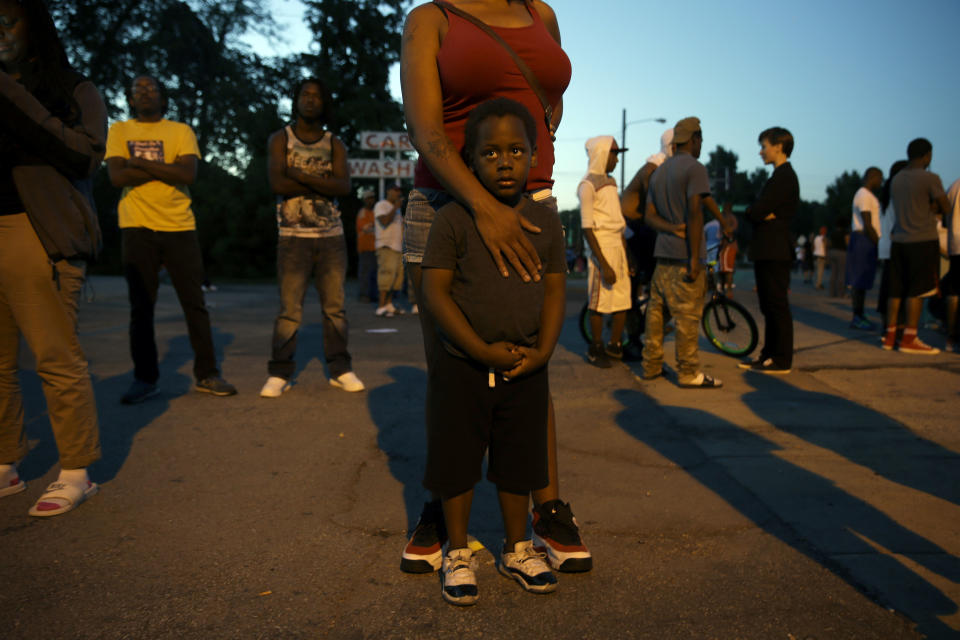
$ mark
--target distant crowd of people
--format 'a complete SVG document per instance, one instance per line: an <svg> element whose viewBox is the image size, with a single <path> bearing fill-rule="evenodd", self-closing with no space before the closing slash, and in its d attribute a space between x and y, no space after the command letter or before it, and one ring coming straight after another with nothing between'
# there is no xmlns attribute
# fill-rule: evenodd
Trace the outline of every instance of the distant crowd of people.
<svg viewBox="0 0 960 640"><path fill-rule="evenodd" d="M881 330L884 348L915 354L936 354L940 349L928 345L914 336L925 311L931 316L930 325L938 327L945 336L945 351L956 352L958 343L957 304L960 285L960 177L945 191L939 176L929 171L933 149L928 139L917 138L907 146L907 159L892 163L885 181L882 169L869 167L853 199L850 218L837 223L830 232L825 226L808 238L798 237L796 249L797 270L803 273L803 281L838 298L850 296L853 315L850 328L868 331ZM865 311L865 295L873 288L878 271L880 275L876 310L881 319L880 324L869 320ZM829 285L825 279L825 267L830 269Z"/></svg>

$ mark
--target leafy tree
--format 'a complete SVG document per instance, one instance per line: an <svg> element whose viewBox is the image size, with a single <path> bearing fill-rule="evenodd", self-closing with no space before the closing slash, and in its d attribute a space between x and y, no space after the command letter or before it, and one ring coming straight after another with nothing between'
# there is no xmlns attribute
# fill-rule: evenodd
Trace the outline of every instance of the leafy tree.
<svg viewBox="0 0 960 640"><path fill-rule="evenodd" d="M305 19L314 34L311 52L300 55L296 62L305 71L322 79L332 94L339 122L339 134L348 147L355 147L358 133L363 130L403 130L404 122L401 105L391 96L389 89L390 68L400 60L400 34L408 0L303 0L306 7Z"/></svg>

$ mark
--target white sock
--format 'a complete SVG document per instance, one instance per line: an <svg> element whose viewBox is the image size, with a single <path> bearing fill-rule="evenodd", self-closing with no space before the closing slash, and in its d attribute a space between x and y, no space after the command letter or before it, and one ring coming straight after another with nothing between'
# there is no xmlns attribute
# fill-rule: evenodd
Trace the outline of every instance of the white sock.
<svg viewBox="0 0 960 640"><path fill-rule="evenodd" d="M81 468L79 469L61 469L58 480L64 483L86 488L89 480L86 468Z"/></svg>

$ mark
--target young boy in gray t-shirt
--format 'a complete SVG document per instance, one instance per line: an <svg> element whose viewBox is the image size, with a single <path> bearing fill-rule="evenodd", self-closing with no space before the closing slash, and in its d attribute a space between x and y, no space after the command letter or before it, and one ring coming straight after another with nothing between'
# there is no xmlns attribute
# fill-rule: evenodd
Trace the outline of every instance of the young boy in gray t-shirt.
<svg viewBox="0 0 960 640"><path fill-rule="evenodd" d="M525 107L509 99L497 98L478 106L466 123L464 158L483 186L503 203L514 207L542 231L528 235L546 269L539 282L502 277L478 233L472 216L459 203L451 203L439 210L431 229L422 264L424 301L436 322L444 347L431 355L427 393L427 462L424 486L441 497L449 541L443 556L441 572L443 598L454 605L474 605L478 596L472 551L467 544L467 530L474 485L480 479L483 456L489 447L488 478L497 485L505 531L505 545L499 562L499 572L518 581L525 590L544 594L555 590L556 580L544 558L525 537L529 492L548 485L547 451L548 362L560 333L565 307L565 264L562 232L558 216L550 209L522 197L529 170L535 159L536 124Z"/></svg>

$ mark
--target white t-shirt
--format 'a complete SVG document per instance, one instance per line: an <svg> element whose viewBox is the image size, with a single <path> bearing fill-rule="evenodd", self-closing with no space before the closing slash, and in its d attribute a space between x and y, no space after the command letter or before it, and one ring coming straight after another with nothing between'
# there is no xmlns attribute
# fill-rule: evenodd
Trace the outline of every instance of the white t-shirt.
<svg viewBox="0 0 960 640"><path fill-rule="evenodd" d="M814 237L813 244L813 255L816 257L826 257L825 236L819 234Z"/></svg>
<svg viewBox="0 0 960 640"><path fill-rule="evenodd" d="M622 233L626 225L621 209L618 191L615 185L605 185L598 190L588 181L582 181L579 186L578 193L580 201L581 224L582 228L602 232L607 232L618 235Z"/></svg>
<svg viewBox="0 0 960 640"><path fill-rule="evenodd" d="M943 223L947 230L947 246L949 255L960 255L960 177L950 187L947 193L947 197L951 207L945 214Z"/></svg>
<svg viewBox="0 0 960 640"><path fill-rule="evenodd" d="M402 251L402 218L399 210L394 204L387 200L381 200L374 205L374 214L376 222L375 227L376 248L386 247L398 251ZM389 225L384 225L381 221L381 216L385 216L395 211L397 211Z"/></svg>
<svg viewBox="0 0 960 640"><path fill-rule="evenodd" d="M852 205L852 216L851 231L855 232L859 231L863 231L864 226L863 221L863 214L867 212L870 216L870 221L871 225L876 232L880 233L881 229L879 212L880 208L879 201L871 191L861 186L856 193Z"/></svg>

